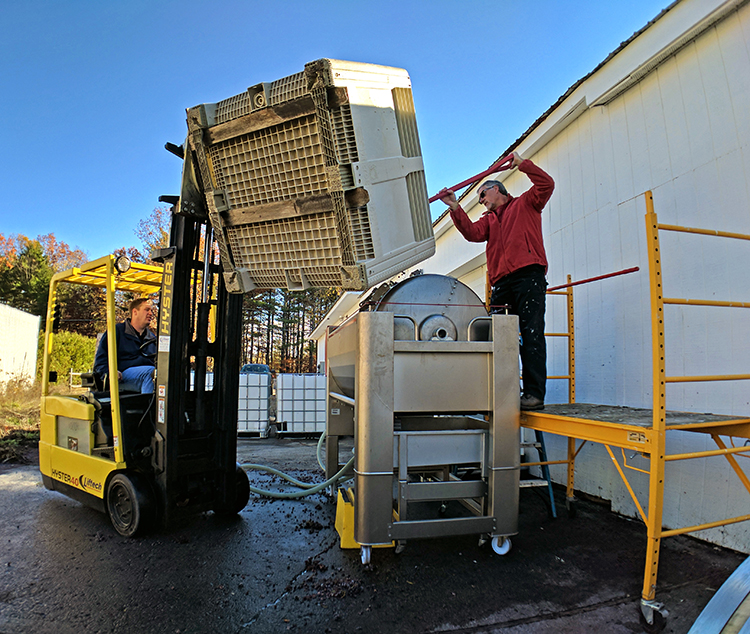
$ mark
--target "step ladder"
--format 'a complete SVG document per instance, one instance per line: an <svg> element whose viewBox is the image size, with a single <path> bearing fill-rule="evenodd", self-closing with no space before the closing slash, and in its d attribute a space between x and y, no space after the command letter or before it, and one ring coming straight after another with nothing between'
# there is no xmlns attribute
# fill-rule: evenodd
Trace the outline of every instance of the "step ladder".
<svg viewBox="0 0 750 634"><path fill-rule="evenodd" d="M553 518L557 518L556 508L550 474L548 465L541 465L542 478L531 478L520 481L520 488L537 487L547 486L549 496L551 513ZM536 442L521 442L521 449L535 449L539 457L538 462L547 462L547 454L542 431L535 430Z"/></svg>

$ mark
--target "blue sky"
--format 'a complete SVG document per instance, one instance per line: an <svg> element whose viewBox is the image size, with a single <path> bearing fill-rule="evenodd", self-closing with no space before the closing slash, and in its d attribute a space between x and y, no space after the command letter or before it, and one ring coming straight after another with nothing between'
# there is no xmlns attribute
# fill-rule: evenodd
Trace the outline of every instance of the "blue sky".
<svg viewBox="0 0 750 634"><path fill-rule="evenodd" d="M263 2L252 0L4 0L0 23L0 94L4 116L0 156L0 233L34 236L49 233L96 258L122 246L140 246L133 229L157 206L160 194L179 194L181 161L163 149L165 141L181 144L186 136L185 109L202 103L220 101L262 81L272 81L302 70L306 62L325 57L403 67L411 77L429 193L452 185L486 168L573 84L668 5L670 0L526 0L482 1L412 0L363 2L336 0ZM439 201L432 205L433 219L445 209Z"/></svg>

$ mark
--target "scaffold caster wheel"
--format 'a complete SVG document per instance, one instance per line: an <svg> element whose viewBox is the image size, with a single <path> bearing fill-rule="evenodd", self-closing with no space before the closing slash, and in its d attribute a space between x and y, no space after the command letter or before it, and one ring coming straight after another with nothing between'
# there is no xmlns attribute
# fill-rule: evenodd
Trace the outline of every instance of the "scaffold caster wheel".
<svg viewBox="0 0 750 634"><path fill-rule="evenodd" d="M663 604L653 601L646 601L642 600L640 608L640 622L643 629L647 634L657 634L665 629L667 621L668 611L664 608Z"/></svg>
<svg viewBox="0 0 750 634"><path fill-rule="evenodd" d="M577 499L567 499L566 502L567 514L569 519L575 519L577 515Z"/></svg>
<svg viewBox="0 0 750 634"><path fill-rule="evenodd" d="M371 560L372 546L361 546L360 557L361 555L361 563L364 565L369 565Z"/></svg>
<svg viewBox="0 0 750 634"><path fill-rule="evenodd" d="M512 544L509 538L500 536L492 537L491 545L494 552L499 555L506 555L511 549Z"/></svg>

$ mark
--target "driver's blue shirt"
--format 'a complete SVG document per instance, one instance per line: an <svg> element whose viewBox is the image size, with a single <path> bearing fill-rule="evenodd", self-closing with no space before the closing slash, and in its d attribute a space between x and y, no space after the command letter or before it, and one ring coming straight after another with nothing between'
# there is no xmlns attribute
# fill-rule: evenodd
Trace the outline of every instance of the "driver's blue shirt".
<svg viewBox="0 0 750 634"><path fill-rule="evenodd" d="M156 335L147 327L140 336L127 318L126 321L116 324L117 350L117 359L118 371L121 372L131 367L148 366L155 366L156 344ZM109 374L107 333L105 332L100 341L97 350L94 363L94 371L101 376Z"/></svg>

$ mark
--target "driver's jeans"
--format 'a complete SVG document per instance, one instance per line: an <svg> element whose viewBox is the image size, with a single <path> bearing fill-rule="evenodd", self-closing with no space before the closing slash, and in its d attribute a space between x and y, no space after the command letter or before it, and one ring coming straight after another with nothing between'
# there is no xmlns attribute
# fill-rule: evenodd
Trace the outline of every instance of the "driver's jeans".
<svg viewBox="0 0 750 634"><path fill-rule="evenodd" d="M131 384L142 393L154 393L154 387L153 374L155 369L154 366L135 366L122 371L121 388L123 383Z"/></svg>

